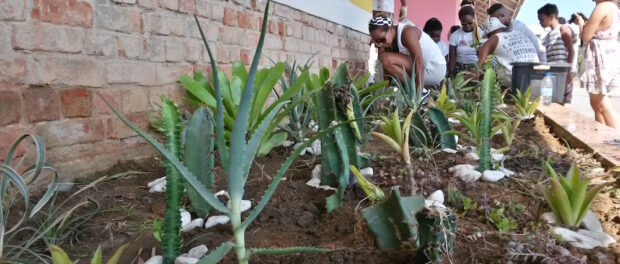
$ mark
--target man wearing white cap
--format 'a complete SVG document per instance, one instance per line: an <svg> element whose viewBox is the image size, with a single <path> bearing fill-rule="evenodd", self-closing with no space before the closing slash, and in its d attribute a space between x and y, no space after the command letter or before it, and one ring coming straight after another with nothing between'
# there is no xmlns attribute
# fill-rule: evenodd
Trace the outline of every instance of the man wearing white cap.
<svg viewBox="0 0 620 264"><path fill-rule="evenodd" d="M493 54L498 63L496 71L498 77L504 86L511 87L511 81L512 67L511 63L516 62L529 62L536 63L540 62L538 56L535 46L529 41L525 35L518 31L508 31L508 29L498 18L490 17L484 26L484 30L487 34L488 40L482 46L479 51L478 58L478 64L481 68L485 64L490 54Z"/></svg>

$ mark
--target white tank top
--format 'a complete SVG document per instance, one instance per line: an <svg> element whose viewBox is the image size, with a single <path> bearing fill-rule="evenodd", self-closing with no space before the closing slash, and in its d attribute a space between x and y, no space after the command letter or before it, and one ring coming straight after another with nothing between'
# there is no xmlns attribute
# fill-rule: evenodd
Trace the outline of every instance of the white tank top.
<svg viewBox="0 0 620 264"><path fill-rule="evenodd" d="M512 67L511 63L516 62L527 62L538 63L539 61L538 55L535 47L520 31L509 31L496 34L499 39L497 46L494 53L499 65L506 70L507 75L512 73Z"/></svg>
<svg viewBox="0 0 620 264"><path fill-rule="evenodd" d="M446 63L445 58L442 53L438 45L433 41L429 35L422 31L421 32L421 36L419 41L422 51L424 63L425 67L431 65L443 64L444 66ZM410 56L411 55L408 49L403 45L402 40L402 34L404 30L407 26L416 26L412 23L407 21L398 24L397 29L397 39L398 49L399 53Z"/></svg>

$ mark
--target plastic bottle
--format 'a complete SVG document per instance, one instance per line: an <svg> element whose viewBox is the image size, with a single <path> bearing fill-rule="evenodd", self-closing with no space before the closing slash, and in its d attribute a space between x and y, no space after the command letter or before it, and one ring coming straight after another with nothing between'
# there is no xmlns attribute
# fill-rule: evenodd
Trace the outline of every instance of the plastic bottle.
<svg viewBox="0 0 620 264"><path fill-rule="evenodd" d="M541 82L540 92L541 94L541 98L543 105L547 106L551 104L552 100L553 90L553 82L551 72L547 72L546 71L545 76Z"/></svg>

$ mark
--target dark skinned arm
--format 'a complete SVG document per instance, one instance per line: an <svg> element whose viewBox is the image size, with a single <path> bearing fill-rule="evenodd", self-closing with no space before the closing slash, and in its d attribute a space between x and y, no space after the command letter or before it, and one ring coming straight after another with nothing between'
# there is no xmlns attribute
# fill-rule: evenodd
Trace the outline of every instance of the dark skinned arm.
<svg viewBox="0 0 620 264"><path fill-rule="evenodd" d="M487 59L490 54L494 53L494 52L497 47L500 38L495 35L493 35L482 45L478 52L478 67L482 70L484 66Z"/></svg>
<svg viewBox="0 0 620 264"><path fill-rule="evenodd" d="M560 29L562 39L564 43L565 48L568 50L568 58L567 62L572 65L575 52L573 45L573 41L572 32L568 26L562 26ZM571 84L572 80L572 72L570 69L567 74L567 80L566 85L567 87Z"/></svg>
<svg viewBox="0 0 620 264"><path fill-rule="evenodd" d="M450 45L449 48L448 70L449 76L453 76L454 74L456 64L457 48L458 47L454 46Z"/></svg>
<svg viewBox="0 0 620 264"><path fill-rule="evenodd" d="M415 73L415 83L416 87L422 87L424 83L424 61L421 46L419 40L421 37L422 32L417 27L407 26L403 31L402 36L402 40L403 44L408 50L414 63L413 69Z"/></svg>

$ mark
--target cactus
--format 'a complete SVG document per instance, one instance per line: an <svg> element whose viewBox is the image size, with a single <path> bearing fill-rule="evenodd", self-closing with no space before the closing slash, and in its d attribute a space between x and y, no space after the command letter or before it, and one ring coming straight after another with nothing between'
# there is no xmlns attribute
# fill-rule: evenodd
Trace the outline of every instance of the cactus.
<svg viewBox="0 0 620 264"><path fill-rule="evenodd" d="M415 263L440 263L442 253L443 254L451 254L454 244L454 239L457 228L457 218L449 208L435 207L426 208L416 214L416 219L418 223L418 236L419 248Z"/></svg>
<svg viewBox="0 0 620 264"><path fill-rule="evenodd" d="M181 248L180 238L181 220L179 212L183 196L183 181L177 169L168 162L165 163L167 176L166 177L166 206L167 210L165 214L163 229L162 247L163 251L164 263L169 264L173 264L175 259L180 253L180 246ZM165 134L166 143L165 144L166 149L174 155L178 160L182 160L181 153L182 148L180 137L182 130L181 118L176 104L162 95L162 107L161 112L162 128Z"/></svg>
<svg viewBox="0 0 620 264"><path fill-rule="evenodd" d="M415 214L424 207L424 198L418 195L406 197L402 197L398 188L395 188L392 192L391 196L385 201L374 206L366 208L362 210L362 217L366 223L370 231L374 235L377 246L382 250L387 249L398 248L403 241L417 241L418 236L417 225L418 225Z"/></svg>
<svg viewBox="0 0 620 264"><path fill-rule="evenodd" d="M186 128L186 132L184 147L184 163L188 170L193 173L204 186L205 188L210 189L214 181L214 175L213 171L214 165L213 149L214 151L213 132L213 120L211 111L205 108L198 108L194 113ZM206 216L211 208L209 204L202 199L195 189L186 181L185 188L191 202L191 210L201 217Z"/></svg>
<svg viewBox="0 0 620 264"><path fill-rule="evenodd" d="M481 142L479 152L480 150L480 160L479 171L483 172L491 169L490 141L492 120L493 104L493 100L492 95L496 80L495 71L491 69L486 69L482 84L481 95L481 114L480 137Z"/></svg>

